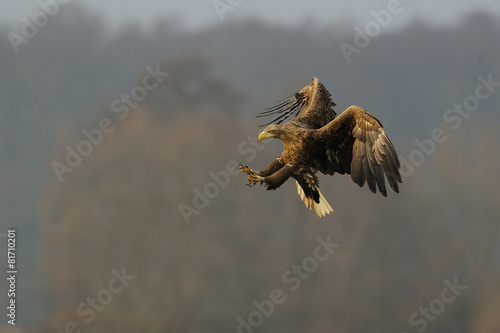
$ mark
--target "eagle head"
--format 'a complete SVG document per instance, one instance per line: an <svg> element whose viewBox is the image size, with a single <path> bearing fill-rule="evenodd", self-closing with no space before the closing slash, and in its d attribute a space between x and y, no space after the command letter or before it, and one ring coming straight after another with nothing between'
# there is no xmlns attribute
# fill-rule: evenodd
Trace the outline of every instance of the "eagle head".
<svg viewBox="0 0 500 333"><path fill-rule="evenodd" d="M272 124L268 126L258 135L258 140L261 141L268 138L275 138L282 139L283 141L282 135L283 137L283 128L282 130L283 125L273 124Z"/></svg>

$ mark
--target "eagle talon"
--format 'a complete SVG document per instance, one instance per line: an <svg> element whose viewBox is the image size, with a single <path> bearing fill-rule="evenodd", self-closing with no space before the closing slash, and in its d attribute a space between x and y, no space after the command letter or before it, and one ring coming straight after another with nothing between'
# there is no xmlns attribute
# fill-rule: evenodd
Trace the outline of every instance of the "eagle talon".
<svg viewBox="0 0 500 333"><path fill-rule="evenodd" d="M258 176L256 172L246 166L243 166L241 163L239 166L240 170L248 175L248 181L247 185L251 187L255 186L260 180L261 184L263 183L264 179L264 177Z"/></svg>
<svg viewBox="0 0 500 333"><path fill-rule="evenodd" d="M249 166L244 166L241 164L240 163L239 167L241 171L249 175L254 175L255 173L254 171L249 168L247 167ZM250 177L249 180L250 182Z"/></svg>
<svg viewBox="0 0 500 333"><path fill-rule="evenodd" d="M262 177L254 173L250 174L249 173L248 181L249 181L248 185L252 187L256 185L259 181L262 184L264 181L264 177Z"/></svg>

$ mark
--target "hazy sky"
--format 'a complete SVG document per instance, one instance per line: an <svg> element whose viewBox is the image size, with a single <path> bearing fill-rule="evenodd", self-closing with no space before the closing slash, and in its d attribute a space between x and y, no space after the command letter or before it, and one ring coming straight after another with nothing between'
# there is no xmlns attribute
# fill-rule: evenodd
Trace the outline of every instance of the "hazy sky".
<svg viewBox="0 0 500 333"><path fill-rule="evenodd" d="M350 19L354 19L356 23L362 25L374 18L369 14L373 11L378 11L388 7L388 3L392 1L399 1L401 12L392 18L389 28L401 26L416 17L424 18L436 24L443 23L447 24L456 22L468 12L481 10L492 14L500 18L500 0L377 0L365 1L343 0L314 0L310 1L290 0L180 0L176 1L168 0L20 0L2 0L0 6L0 20L20 27L22 17L31 17L41 8L39 3L45 3L57 1L64 2L79 2L93 10L103 13L111 26L120 26L131 21L138 22L146 26L157 19L169 16L180 17L187 28L200 28L210 25L248 17L259 17L271 22L290 24L302 23L306 19L315 19L322 23L346 22ZM213 3L229 4L233 11L226 11L223 15L224 21L221 21ZM60 10L64 10L63 4Z"/></svg>

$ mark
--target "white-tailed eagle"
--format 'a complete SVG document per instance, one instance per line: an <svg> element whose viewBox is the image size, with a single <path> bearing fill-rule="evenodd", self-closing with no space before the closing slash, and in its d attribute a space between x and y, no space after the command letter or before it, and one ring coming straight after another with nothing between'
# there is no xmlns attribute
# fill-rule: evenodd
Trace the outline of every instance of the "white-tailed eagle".
<svg viewBox="0 0 500 333"><path fill-rule="evenodd" d="M275 159L262 171L254 171L245 166L240 165L240 169L248 175L248 184L252 186L259 182L264 183L268 190L275 190L291 177L295 178L298 194L308 208L313 209L320 218L334 211L319 190L317 171L331 176L336 172L342 174L350 174L353 181L361 187L366 183L373 194L378 190L383 196L387 195L385 179L391 188L398 193L398 185L402 180L399 172L400 164L395 149L386 134L380 121L359 106L350 106L337 117L332 107L336 105L332 100L329 92L317 78L313 78L312 83L299 91L294 96L258 115L260 117L276 115L278 117L270 122L257 139L277 138L283 141L284 149L280 156ZM282 123L292 114L296 115L287 123Z"/></svg>

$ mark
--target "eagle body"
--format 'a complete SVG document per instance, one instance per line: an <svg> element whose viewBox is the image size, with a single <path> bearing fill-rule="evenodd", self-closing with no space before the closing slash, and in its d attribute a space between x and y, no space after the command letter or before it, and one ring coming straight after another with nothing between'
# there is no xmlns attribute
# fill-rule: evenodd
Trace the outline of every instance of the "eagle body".
<svg viewBox="0 0 500 333"><path fill-rule="evenodd" d="M305 164L309 162L312 156L309 153L311 146L311 139L310 139L313 130L301 128L296 127L289 123L282 126L286 127L286 129L281 130L281 132L287 134L282 137L278 137L283 143L283 151L280 157L284 164ZM293 126L285 126L287 125L291 125Z"/></svg>
<svg viewBox="0 0 500 333"><path fill-rule="evenodd" d="M298 91L295 96L260 114L260 117L273 115L277 116L257 138L261 141L268 138L277 138L284 142L283 152L262 171L255 171L240 165L241 170L248 174L249 185L253 186L259 182L265 184L268 190L275 190L292 176L296 181L297 191L307 208L314 209L319 218L334 211L319 190L317 171L329 175L338 174L350 174L353 181L362 187L366 182L370 190L374 193L378 190L382 195L387 196L385 179L395 192L399 192L398 185L402 180L399 172L400 164L394 148L386 134L380 121L359 106L351 106L337 117L332 107L336 105L331 99L331 95L317 78L313 78L311 84ZM296 114L292 120L284 124L281 123L292 114Z"/></svg>

